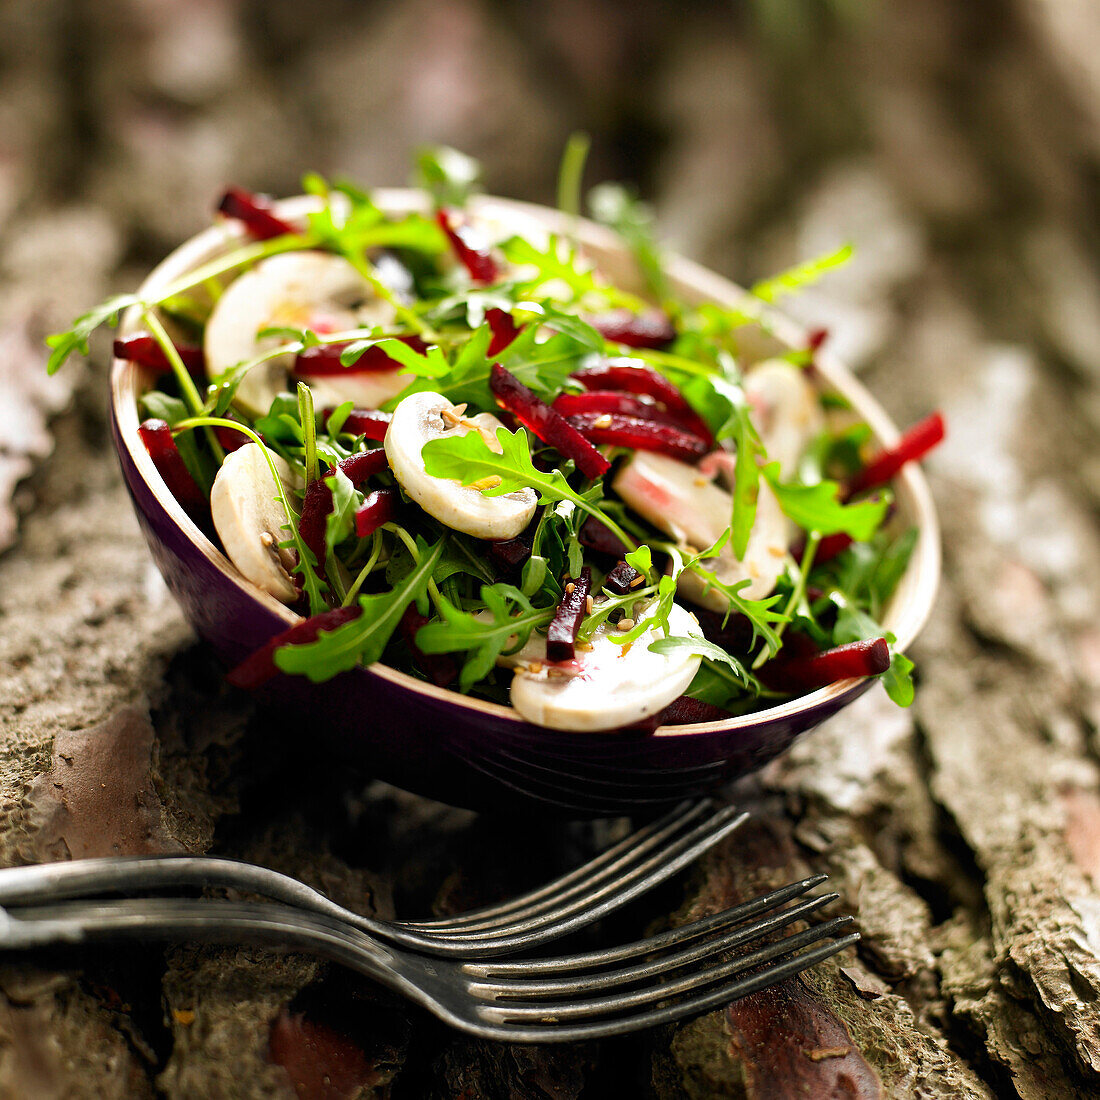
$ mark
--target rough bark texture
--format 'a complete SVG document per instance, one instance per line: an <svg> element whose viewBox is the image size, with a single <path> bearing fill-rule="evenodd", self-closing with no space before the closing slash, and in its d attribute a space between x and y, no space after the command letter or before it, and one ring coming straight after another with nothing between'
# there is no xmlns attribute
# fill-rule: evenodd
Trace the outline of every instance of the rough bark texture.
<svg viewBox="0 0 1100 1100"><path fill-rule="evenodd" d="M150 948L0 961L0 1097L599 1097L937 1096L1055 1098L1100 1091L1100 542L1094 522L1100 495L1099 15L1072 0L937 0L916 4L700 4L505 4L429 0L373 5L232 0L43 0L0 6L0 581L0 865L114 852L211 851L276 865L366 913L453 911L517 891L605 839L607 829L509 822L440 807L271 747L245 700L228 690L173 606L132 521L105 431L103 355L47 381L38 340L113 289L133 286L152 260L207 221L209 203L227 181L289 194L304 168L353 173L369 184L403 183L412 145L443 140L484 158L490 190L547 201L563 136L581 126L595 138L590 177L637 179L680 249L744 281L851 239L858 258L789 305L859 370L901 423L943 407L950 438L928 465L944 526L945 577L935 616L914 652L921 673L916 706L898 712L876 691L735 792L754 820L681 885L651 897L613 931L688 918L794 876L825 870L864 935L859 948L783 986L684 1025L609 1043L560 1048L509 1047L467 1040L366 983L309 960L242 949Z"/></svg>

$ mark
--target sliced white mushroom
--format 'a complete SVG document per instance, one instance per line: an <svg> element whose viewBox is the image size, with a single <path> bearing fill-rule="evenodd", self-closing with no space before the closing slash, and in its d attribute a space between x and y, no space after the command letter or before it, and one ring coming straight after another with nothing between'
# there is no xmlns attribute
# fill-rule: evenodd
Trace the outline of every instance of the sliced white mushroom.
<svg viewBox="0 0 1100 1100"><path fill-rule="evenodd" d="M665 633L649 629L630 645L621 645L612 640L616 629L604 623L592 637L590 649L578 649L574 662L553 666L529 659L517 665L511 688L511 704L527 722L550 728L574 731L593 731L611 729L637 722L659 711L685 692L697 672L702 658L684 651L663 655L650 651L649 645ZM674 605L669 617L670 635L679 636L700 632L695 618L687 610ZM543 656L546 642L541 638Z"/></svg>
<svg viewBox="0 0 1100 1100"><path fill-rule="evenodd" d="M818 395L803 370L784 360L773 359L761 362L747 372L744 379L745 392L753 409L752 418L767 452L768 461L779 461L782 480L789 480L796 474L799 461L808 444L824 428L824 419Z"/></svg>
<svg viewBox="0 0 1100 1100"><path fill-rule="evenodd" d="M257 332L274 327L310 328L322 332L337 332L362 327L393 324L393 306L376 296L372 288L344 257L314 250L280 254L265 259L233 281L218 299L205 329L204 346L207 373L213 377L286 341L278 336L257 337ZM410 379L396 371L348 373L340 376L306 377L318 405L350 400L373 408L402 390ZM287 377L295 358L287 353L254 368L245 375L236 394L236 402L251 415L265 414L276 394L287 389Z"/></svg>
<svg viewBox="0 0 1100 1100"><path fill-rule="evenodd" d="M698 468L660 454L638 451L616 476L612 487L633 510L673 537L687 552L695 553L714 544L731 524L733 502L731 494L702 475ZM774 493L762 478L759 489L756 518L743 559L737 560L728 543L709 567L723 583L732 585L748 579L752 583L740 592L748 599L758 599L770 593L783 570L788 545L788 526ZM730 602L714 587L704 592L705 582L695 574L686 571L679 577L678 590L693 603L718 611L727 611Z"/></svg>
<svg viewBox="0 0 1100 1100"><path fill-rule="evenodd" d="M210 501L213 522L227 556L248 580L285 603L294 603L299 594L290 572L296 564L296 556L290 549L280 549L278 544L288 538L286 513L277 498L277 488L262 447L255 443L249 443L227 456L214 481ZM272 454L272 459L285 491L297 493L301 490L300 480L280 456Z"/></svg>
<svg viewBox="0 0 1100 1100"><path fill-rule="evenodd" d="M489 412L465 419L448 399L435 392L421 392L405 398L396 408L386 434L384 444L390 467L405 492L428 513L448 527L481 538L501 539L514 538L522 532L533 517L539 496L533 489L527 488L497 496L484 495L481 487L461 485L457 480L432 476L427 473L421 451L428 440L481 431L489 446L498 451L495 432L503 425Z"/></svg>

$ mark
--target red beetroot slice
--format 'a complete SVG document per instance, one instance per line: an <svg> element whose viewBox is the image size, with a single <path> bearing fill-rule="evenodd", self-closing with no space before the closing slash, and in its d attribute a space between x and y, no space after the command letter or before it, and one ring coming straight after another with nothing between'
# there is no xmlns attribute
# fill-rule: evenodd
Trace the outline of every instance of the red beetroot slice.
<svg viewBox="0 0 1100 1100"><path fill-rule="evenodd" d="M612 361L602 366L577 370L572 376L590 390L624 390L630 393L649 396L662 403L668 411L677 415L682 423L692 432L708 442L708 448L713 445L713 437L708 427L686 400L676 386L657 371L645 366Z"/></svg>
<svg viewBox="0 0 1100 1100"><path fill-rule="evenodd" d="M370 345L353 364L346 366L341 363L340 356L352 341L342 343L316 345L303 349L296 357L293 373L320 377L346 374L386 372L399 369L403 364L388 355L377 345ZM395 338L422 354L427 350L427 345L417 335L403 335Z"/></svg>
<svg viewBox="0 0 1100 1100"><path fill-rule="evenodd" d="M274 652L283 645L294 644L303 644L316 641L321 631L330 631L358 617L362 613L359 606L335 608L315 615L274 636L263 646L251 654L229 672L225 678L231 685L253 691L280 673L273 659Z"/></svg>
<svg viewBox="0 0 1100 1100"><path fill-rule="evenodd" d="M594 479L602 476L609 468L609 463L593 444L563 417L499 364L493 364L489 383L499 405L513 414L541 440L553 447L567 459L572 459L585 478Z"/></svg>
<svg viewBox="0 0 1100 1100"><path fill-rule="evenodd" d="M884 485L895 476L906 462L920 459L945 437L945 423L941 413L936 411L907 430L896 445L883 451L875 457L849 481L846 495L851 496L869 489Z"/></svg>
<svg viewBox="0 0 1100 1100"><path fill-rule="evenodd" d="M604 582L604 587L617 594L623 595L635 588L641 587L645 576L624 560L620 560L607 575Z"/></svg>
<svg viewBox="0 0 1100 1100"><path fill-rule="evenodd" d="M612 532L601 523L593 517L588 517L582 524L578 534L578 541L584 546L597 552L621 558L626 553L632 548L627 546Z"/></svg>
<svg viewBox="0 0 1100 1100"><path fill-rule="evenodd" d="M590 413L611 413L636 417L676 426L684 426L682 419L655 402L620 391L608 390L591 390L580 394L563 392L554 400L553 407L565 417Z"/></svg>
<svg viewBox="0 0 1100 1100"><path fill-rule="evenodd" d="M172 368L163 349L153 336L146 333L139 333L113 341L113 353L116 358L132 361L140 366L162 372L170 372ZM175 344L176 350L189 374L196 379L205 380L205 358L202 348L185 344Z"/></svg>
<svg viewBox="0 0 1100 1100"><path fill-rule="evenodd" d="M642 732L651 733L661 726L668 725L681 725L730 719L730 713L717 706L684 695L678 698L656 714L628 728Z"/></svg>
<svg viewBox="0 0 1100 1100"><path fill-rule="evenodd" d="M628 309L619 309L586 318L589 322L605 339L630 347L652 349L660 349L671 343L676 337L676 331L669 316L659 309L637 315Z"/></svg>
<svg viewBox="0 0 1100 1100"><path fill-rule="evenodd" d="M395 518L401 503L400 491L395 487L388 487L372 491L367 496L363 504L355 511L355 527L358 537L367 538L385 523L389 522Z"/></svg>
<svg viewBox="0 0 1100 1100"><path fill-rule="evenodd" d="M709 452L710 444L700 437L681 428L635 417L616 414L586 413L569 417L569 423L593 443L628 447L638 450L662 453L685 462L695 462Z"/></svg>
<svg viewBox="0 0 1100 1100"><path fill-rule="evenodd" d="M297 233L296 229L275 214L273 204L269 197L248 191L242 188L230 186L223 196L217 208L220 213L242 222L250 236L256 240L264 240L286 234Z"/></svg>
<svg viewBox="0 0 1100 1100"><path fill-rule="evenodd" d="M573 660L575 656L575 642L581 623L587 612L587 598L591 590L591 568L584 566L578 578L566 584L562 599L548 628L546 647L547 660L555 662Z"/></svg>
<svg viewBox="0 0 1100 1100"><path fill-rule="evenodd" d="M172 494L192 519L201 524L209 516L209 505L207 499L187 468L179 452L170 428L164 420L152 418L144 421L138 428L138 433L155 466Z"/></svg>
<svg viewBox="0 0 1100 1100"><path fill-rule="evenodd" d="M522 566L530 557L532 550L532 543L530 538L522 535L511 539L489 541L487 555L490 561L502 575L510 575Z"/></svg>
<svg viewBox="0 0 1100 1100"><path fill-rule="evenodd" d="M522 330L522 326L518 326L510 313L498 308L493 308L486 311L485 317L490 326L492 337L487 349L487 356L491 358L499 354L512 343Z"/></svg>
<svg viewBox="0 0 1100 1100"><path fill-rule="evenodd" d="M849 678L876 675L886 671L890 663L889 648L884 638L852 642L817 654L774 659L759 670L759 679L770 689L793 693L807 692Z"/></svg>
<svg viewBox="0 0 1100 1100"><path fill-rule="evenodd" d="M357 488L368 478L379 473L388 468L388 462L384 448L377 448L354 454L338 463L339 468Z"/></svg>
<svg viewBox="0 0 1100 1100"><path fill-rule="evenodd" d="M220 444L227 453L231 453L252 441L243 431L218 426L213 430ZM225 418L238 422L236 417L228 412ZM257 433L262 442L264 438L262 434Z"/></svg>
<svg viewBox="0 0 1100 1100"><path fill-rule="evenodd" d="M476 239L476 234L464 225L455 226L448 211L441 208L436 215L438 223L449 239L456 256L466 269L472 282L476 284L489 284L498 280L500 272L497 264L489 249L482 247Z"/></svg>
<svg viewBox="0 0 1100 1100"><path fill-rule="evenodd" d="M306 491L299 520L299 533L304 543L314 554L318 563L323 569L326 553L325 539L326 521L333 508L332 491L324 479L330 474L324 474L309 485ZM339 462L338 467L350 480L357 487L369 477L388 467L384 449L378 448L374 450L355 454Z"/></svg>
<svg viewBox="0 0 1100 1100"><path fill-rule="evenodd" d="M420 628L428 623L428 617L419 613L414 602L407 607L399 623L398 628L403 639L411 651L417 664L432 682L441 687L447 686L457 679L459 670L457 663L451 653L425 654L416 644L416 635Z"/></svg>
<svg viewBox="0 0 1100 1100"><path fill-rule="evenodd" d="M363 435L372 440L383 441L393 415L382 411L356 407L352 409L345 420L341 432L353 435ZM327 406L323 411L323 419L326 425L336 409Z"/></svg>

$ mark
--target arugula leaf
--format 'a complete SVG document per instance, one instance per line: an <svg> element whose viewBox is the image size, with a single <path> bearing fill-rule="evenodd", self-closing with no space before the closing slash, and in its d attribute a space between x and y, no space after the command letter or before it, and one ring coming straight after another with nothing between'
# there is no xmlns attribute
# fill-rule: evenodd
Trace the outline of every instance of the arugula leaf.
<svg viewBox="0 0 1100 1100"><path fill-rule="evenodd" d="M769 463L762 472L776 496L784 514L799 526L808 531L816 531L822 535L845 533L860 542L870 539L881 525L889 506L886 499L864 501L848 504L841 502L839 483L826 480L810 486L800 485L779 481L779 463Z"/></svg>
<svg viewBox="0 0 1100 1100"><path fill-rule="evenodd" d="M555 607L535 608L524 594L512 585L497 584L482 586L481 595L486 611L478 613L462 611L445 599L441 599L439 604L440 618L421 627L416 636L416 644L424 653L438 653L468 651L469 655L460 673L459 686L464 692L487 675L500 655L521 649L536 627L550 622L555 612Z"/></svg>
<svg viewBox="0 0 1100 1100"><path fill-rule="evenodd" d="M370 664L380 658L408 605L425 591L443 546L443 538L430 547L418 538L419 559L414 568L389 592L359 597L361 616L329 632L322 632L316 641L298 645L285 645L274 653L275 664L284 672L304 674L314 683L323 682L359 663Z"/></svg>
<svg viewBox="0 0 1100 1100"><path fill-rule="evenodd" d="M353 341L339 354L342 366L349 367L355 364L369 348L376 346L390 358L402 363L400 373L433 380L447 375L452 368L438 345L430 345L423 354L405 342L394 337L380 337Z"/></svg>
<svg viewBox="0 0 1100 1100"><path fill-rule="evenodd" d="M711 642L701 635L692 635L683 636L669 636L657 639L648 646L649 650L664 655L687 652L700 656L711 662L728 666L744 687L751 688L756 680L738 660L719 646Z"/></svg>
<svg viewBox="0 0 1100 1100"><path fill-rule="evenodd" d="M325 542L328 555L332 555L337 545L353 533L355 510L361 502L361 496L345 473L337 467L324 477L324 482L332 492L333 507L326 517Z"/></svg>
<svg viewBox="0 0 1100 1100"><path fill-rule="evenodd" d="M141 303L141 299L132 294L119 294L111 297L92 309L76 318L68 331L48 335L45 342L52 349L47 364L47 373L53 375L74 352L87 356L89 352L89 337L102 324L117 325L121 311L129 306Z"/></svg>
<svg viewBox="0 0 1100 1100"><path fill-rule="evenodd" d="M798 264L776 275L757 282L750 288L750 293L756 298L771 304L783 295L797 291L815 282L828 272L847 263L851 258L854 251L851 244L845 244L834 251Z"/></svg>
<svg viewBox="0 0 1100 1100"><path fill-rule="evenodd" d="M915 694L915 689L911 674L915 664L902 653L894 652L891 657L891 664L881 678L888 696L894 703L902 707L907 707L912 704Z"/></svg>

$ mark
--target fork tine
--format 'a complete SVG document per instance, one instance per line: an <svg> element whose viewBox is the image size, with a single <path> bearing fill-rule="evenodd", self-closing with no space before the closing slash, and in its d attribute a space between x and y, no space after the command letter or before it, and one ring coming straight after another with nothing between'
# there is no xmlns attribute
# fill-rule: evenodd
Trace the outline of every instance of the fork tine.
<svg viewBox="0 0 1100 1100"><path fill-rule="evenodd" d="M788 955L830 937L842 927L852 921L852 916L840 916L822 924L773 942L748 953L668 982L656 982L624 993L589 999L529 1004L517 1004L510 1000L500 1000L502 994L492 986L475 986L471 991L489 1001L482 1010L482 1016L504 1023L551 1018L562 1022L596 1016L607 1016L693 992L723 979ZM580 978L570 991L582 995L587 988L586 982ZM507 995L519 995L514 988L509 988Z"/></svg>
<svg viewBox="0 0 1100 1100"><path fill-rule="evenodd" d="M708 798L680 804L668 814L634 831L584 864L525 894L496 905L488 906L453 917L402 923L419 931L462 931L487 930L501 924L523 919L543 906L559 901L574 890L622 873L631 862L660 847L678 832L690 825L712 808L713 802Z"/></svg>
<svg viewBox="0 0 1100 1100"><path fill-rule="evenodd" d="M839 895L834 893L809 898L751 924L734 927L715 937L691 944L656 958L648 957L632 966L571 977L535 981L527 978L511 980L495 980L490 984L498 997L507 997L510 993L527 998L593 992L612 989L655 978L658 974L665 973L760 939L805 917L838 899ZM685 941L698 940L698 934L691 931L690 925L685 927Z"/></svg>
<svg viewBox="0 0 1100 1100"><path fill-rule="evenodd" d="M715 988L667 1005L627 1014L614 1019L575 1024L525 1024L514 1022L490 1025L484 1034L503 1041L537 1043L581 1041L622 1035L643 1029L662 1025L718 1008L742 997L774 985L803 971L859 942L860 936L857 931L780 960L749 975L731 979Z"/></svg>
<svg viewBox="0 0 1100 1100"><path fill-rule="evenodd" d="M693 862L698 856L738 828L749 816L730 807L724 809L667 848L660 850L628 872L617 877L611 876L593 886L580 886L574 889L573 896L549 908L550 902L534 915L486 932L448 931L447 937L458 949L478 945L488 949L510 950L535 946L589 924L647 891ZM547 928L550 934L540 935L540 930Z"/></svg>
<svg viewBox="0 0 1100 1100"><path fill-rule="evenodd" d="M826 881L827 875L817 874L681 927L656 934L638 942L611 948L545 959L527 960L518 962L490 960L467 963L465 969L469 974L486 978L504 978L515 975L554 974L612 964L682 944L688 940L755 917L776 908Z"/></svg>

